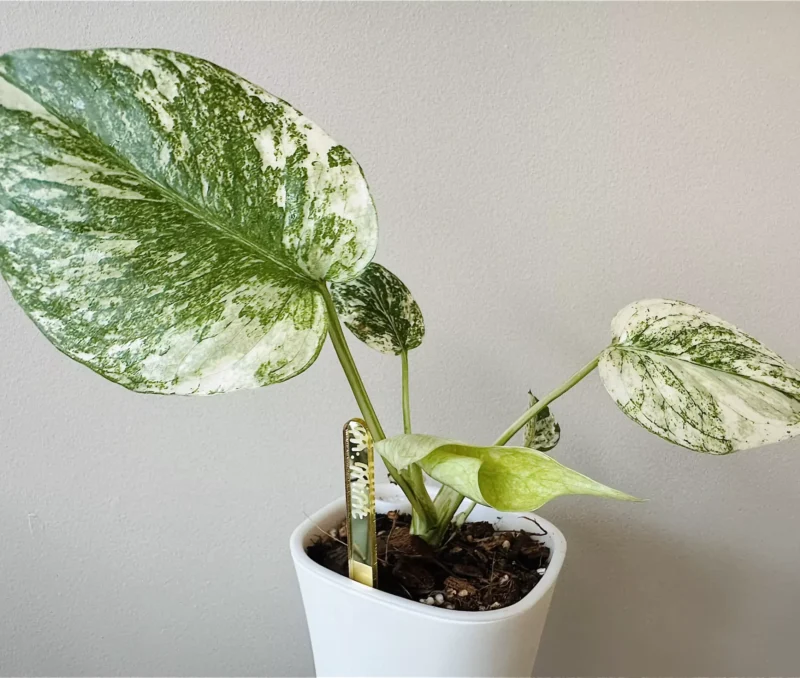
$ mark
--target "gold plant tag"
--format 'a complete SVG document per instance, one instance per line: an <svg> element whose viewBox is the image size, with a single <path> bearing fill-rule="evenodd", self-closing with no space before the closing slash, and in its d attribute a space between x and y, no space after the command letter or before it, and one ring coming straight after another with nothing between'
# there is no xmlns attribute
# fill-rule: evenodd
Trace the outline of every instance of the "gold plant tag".
<svg viewBox="0 0 800 678"><path fill-rule="evenodd" d="M364 421L360 419L352 419L345 424L343 433L344 445L345 477L346 494L349 574L350 578L373 588L377 585L376 519L374 489L374 460L373 441Z"/></svg>

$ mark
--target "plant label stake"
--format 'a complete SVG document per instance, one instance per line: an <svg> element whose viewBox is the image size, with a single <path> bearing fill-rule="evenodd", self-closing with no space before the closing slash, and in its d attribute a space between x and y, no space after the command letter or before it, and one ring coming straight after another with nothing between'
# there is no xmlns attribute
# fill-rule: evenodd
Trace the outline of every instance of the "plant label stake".
<svg viewBox="0 0 800 678"><path fill-rule="evenodd" d="M374 487L374 455L372 438L364 421L360 419L351 419L345 425L343 431L346 493L349 578L371 587L377 586L377 566L376 521Z"/></svg>

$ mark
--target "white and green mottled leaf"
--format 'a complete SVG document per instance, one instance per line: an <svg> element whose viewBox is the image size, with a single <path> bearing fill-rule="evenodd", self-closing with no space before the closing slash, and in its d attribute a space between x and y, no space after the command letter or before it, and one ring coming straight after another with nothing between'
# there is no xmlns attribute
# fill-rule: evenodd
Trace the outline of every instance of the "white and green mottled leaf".
<svg viewBox="0 0 800 678"><path fill-rule="evenodd" d="M424 322L420 308L403 282L384 267L374 262L369 264L359 277L346 282L331 284L331 293L337 310L346 325L356 337L372 348L387 354L401 354L419 346L424 336Z"/></svg>
<svg viewBox="0 0 800 678"><path fill-rule="evenodd" d="M429 476L476 502L504 511L532 511L556 497L567 495L590 495L626 501L639 501L634 497L606 486L564 466L542 452L525 447L475 446L427 435L407 434L386 439L376 444L376 451L401 471L413 463L418 463Z"/></svg>
<svg viewBox="0 0 800 678"><path fill-rule="evenodd" d="M373 256L377 237L376 214L362 171L349 153L290 105L227 70L192 56L159 50L110 49L90 51L25 50L0 56L0 269L17 301L59 349L110 379L134 390L163 393L206 394L276 383L300 373L315 360L327 331L319 281L345 281L357 276Z"/></svg>
<svg viewBox="0 0 800 678"><path fill-rule="evenodd" d="M736 327L692 305L677 301L654 299L634 303L621 310L612 323L613 343L599 358L599 372L606 389L625 414L648 430L674 443L700 452L724 454L780 441L800 433L800 371Z"/></svg>
<svg viewBox="0 0 800 678"><path fill-rule="evenodd" d="M546 452L554 448L560 440L560 426L551 412L549 407L545 407L532 419L525 425L524 440L524 446L541 451ZM538 398L529 391L529 406L532 407L538 402Z"/></svg>

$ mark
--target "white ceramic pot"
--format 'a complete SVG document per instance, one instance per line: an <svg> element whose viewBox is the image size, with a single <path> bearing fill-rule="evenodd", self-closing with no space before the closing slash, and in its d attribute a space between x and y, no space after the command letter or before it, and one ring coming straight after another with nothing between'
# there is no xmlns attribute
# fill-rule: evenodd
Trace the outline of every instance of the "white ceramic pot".
<svg viewBox="0 0 800 678"><path fill-rule="evenodd" d="M529 594L515 604L503 609L480 612L457 611L428 606L367 587L322 567L307 556L305 549L320 532L339 526L344 516L345 503L343 498L333 502L303 522L291 535L290 546L305 608L317 676L455 676L526 677L531 675L552 595L566 553L566 542L561 532L549 522L533 514L503 514L479 505L470 515L470 521L489 521L500 529L537 532L537 526L522 516L534 517L547 534L541 538L551 548L551 558L544 576ZM395 486L386 484L376 487L377 509L381 513L394 509L409 510L407 500Z"/></svg>

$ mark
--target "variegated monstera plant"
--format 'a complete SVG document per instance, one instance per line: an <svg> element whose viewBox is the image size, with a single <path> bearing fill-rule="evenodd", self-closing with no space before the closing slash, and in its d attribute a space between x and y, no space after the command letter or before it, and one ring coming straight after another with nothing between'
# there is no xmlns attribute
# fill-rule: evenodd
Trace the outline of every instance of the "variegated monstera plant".
<svg viewBox="0 0 800 678"><path fill-rule="evenodd" d="M611 345L567 382L540 400L532 396L529 408L489 447L411 433L408 391L408 352L420 345L424 332L422 313L401 280L372 260L378 236L375 209L362 171L349 152L291 106L225 69L191 56L160 50L107 49L69 52L31 49L0 56L0 268L16 300L56 347L112 381L139 392L194 395L214 394L283 382L310 367L329 335L357 402L391 474L414 506L414 531L433 543L440 539L464 498L502 510L530 510L564 494L589 494L619 499L632 498L568 469L546 454L558 441L559 429L547 406L595 369L623 412L656 435L695 451L720 454L780 441L800 432L800 372L733 326L684 302L651 299L631 304L613 319ZM401 357L405 433L387 440L347 345L339 317L358 338L379 351ZM443 484L435 500L425 490L424 473ZM525 426L524 446L505 446Z"/></svg>

